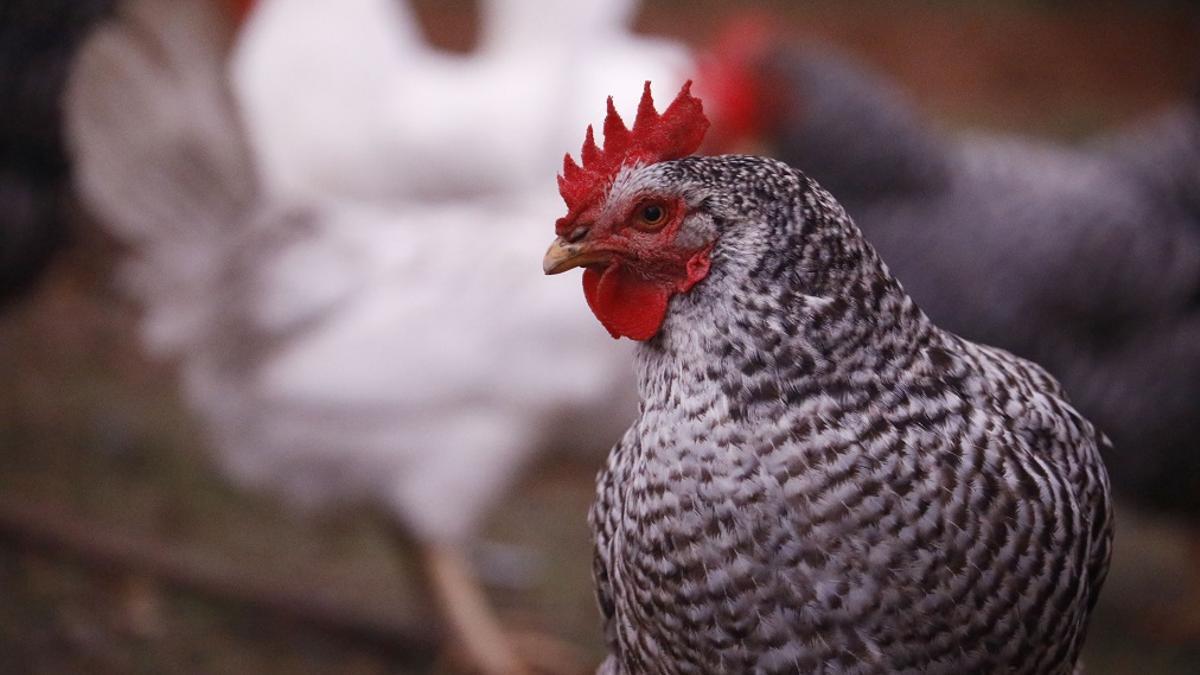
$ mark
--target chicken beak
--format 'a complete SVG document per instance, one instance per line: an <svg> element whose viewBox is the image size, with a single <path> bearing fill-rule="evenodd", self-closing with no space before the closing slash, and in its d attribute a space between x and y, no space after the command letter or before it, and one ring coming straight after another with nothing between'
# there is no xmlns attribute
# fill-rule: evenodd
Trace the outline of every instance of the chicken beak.
<svg viewBox="0 0 1200 675"><path fill-rule="evenodd" d="M557 237L550 246L543 259L543 269L545 274L550 275L558 274L576 267L581 267L596 263L608 262L609 255L593 250L586 242L568 243L563 237Z"/></svg>

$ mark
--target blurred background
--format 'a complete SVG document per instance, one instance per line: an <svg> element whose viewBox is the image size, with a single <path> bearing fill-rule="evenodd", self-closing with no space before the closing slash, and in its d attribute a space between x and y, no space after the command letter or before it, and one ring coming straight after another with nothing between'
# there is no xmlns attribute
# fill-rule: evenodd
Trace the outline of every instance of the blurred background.
<svg viewBox="0 0 1200 675"><path fill-rule="evenodd" d="M247 469L228 457L243 442L203 388L176 341L157 359L143 320L153 292L125 290L126 262L142 240L103 219L120 217L120 209L96 207L107 184L88 174L116 162L89 158L87 115L115 109L86 104L106 83L76 74L74 123L59 104L83 41L122 2L7 2L0 6L0 85L6 113L0 124L0 218L4 218L0 333L0 672L462 672L470 658L448 641L437 590L430 592L422 546L447 543L400 498L392 499L369 480L353 482L318 507L295 495L342 479L332 467L305 474L302 488L275 485L279 456ZM670 40L671 49L704 51L719 41L731 19L753 9L790 43L849 55L906 91L919 114L949 135L963 130L1001 132L1080 149L1094 137L1200 96L1200 8L1186 2L927 1L726 3L709 0L648 0L628 9L635 34ZM599 661L604 650L590 583L590 543L585 517L597 469L616 435L597 429L565 443L552 434L537 440L551 449L525 458L497 449L516 469L458 457L456 471L501 476L496 486L426 497L471 501L464 494L488 494L450 538L475 568L505 631L544 671L575 672ZM1194 532L1200 513L1135 497L1118 501L1117 544L1112 571L1092 623L1085 659L1089 673L1200 673L1200 549ZM416 0L411 5L416 26L432 48L461 56L487 42L485 2ZM417 221L431 208L467 209L528 188L505 184L479 197L449 188L429 208L426 195L386 194L377 200L342 190L304 213L328 214L350 201L379 201ZM193 24L224 51L267 23L252 3L210 1L221 7L219 28L189 16L170 30ZM304 179L255 182L244 178L225 198L232 213L248 202L292 202ZM539 217L522 262L534 276L559 207L550 168L536 188L554 200L529 209ZM537 277L530 284L565 286L605 363L627 363L628 351L606 344L573 283ZM194 152L238 168L291 162L284 153L252 162L218 144ZM113 59L87 72L120 80L127 72L107 67L155 50L120 50L118 34L106 54ZM512 359L502 342L475 349L477 374ZM461 400L394 396L422 417ZM401 369L408 392L447 386L422 379L439 373ZM126 158L154 167L152 132ZM577 148L583 126L572 124L550 155ZM539 404L538 430L565 423L557 408ZM122 18L152 32L164 9ZM163 76L180 111L205 112ZM226 95L245 101L256 77L247 73ZM170 53L181 33L166 30L150 43ZM631 64L626 88L632 98L646 77ZM248 147L264 152L252 135L274 122L247 122ZM282 405L238 390L238 405ZM603 100L588 92L582 104L598 119ZM613 414L618 430L629 416L594 405L592 417ZM1195 478L1195 458L1166 462ZM133 85L123 98L132 109L145 101ZM463 246L459 240L421 240L431 248ZM605 378L587 372L578 379L599 390ZM1200 172L1179 178L1200 194ZM206 331L232 319L205 314ZM770 140L749 139L747 146L771 152ZM1200 414L1200 403L1185 393L1183 406ZM545 22L528 39L557 28ZM494 109L482 103L464 118ZM1194 456L1200 441L1181 443Z"/></svg>

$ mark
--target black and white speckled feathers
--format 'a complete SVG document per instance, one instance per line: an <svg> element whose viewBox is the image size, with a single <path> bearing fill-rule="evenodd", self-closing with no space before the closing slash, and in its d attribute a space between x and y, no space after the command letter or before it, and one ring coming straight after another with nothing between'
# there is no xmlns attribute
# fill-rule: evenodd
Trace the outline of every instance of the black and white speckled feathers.
<svg viewBox="0 0 1200 675"><path fill-rule="evenodd" d="M611 673L1070 673L1075 668L1090 612L1105 574L1111 538L1107 479L1096 448L1103 440L1067 403L1059 386L1042 369L1005 352L967 342L932 325L889 272L834 199L799 172L772 160L734 156L686 159L633 169L612 188L615 194L631 184L679 191L703 231L715 232L711 272L694 290L674 297L660 333L639 350L640 415L610 456L590 519L596 538L595 577L612 655L600 670Z"/></svg>

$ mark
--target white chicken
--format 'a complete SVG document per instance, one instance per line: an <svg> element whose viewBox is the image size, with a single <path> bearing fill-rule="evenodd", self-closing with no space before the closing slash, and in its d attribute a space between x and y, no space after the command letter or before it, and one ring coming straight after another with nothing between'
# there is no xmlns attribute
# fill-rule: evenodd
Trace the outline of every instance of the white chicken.
<svg viewBox="0 0 1200 675"><path fill-rule="evenodd" d="M145 306L145 339L151 349L178 362L187 400L205 422L223 467L240 481L276 489L303 501L368 500L383 507L421 549L432 587L453 632L477 668L488 673L524 672L522 661L508 643L465 561L464 549L517 474L537 452L585 443L605 448L628 423L635 402L628 352L597 328L571 289L542 282L539 261L546 225L563 211L549 179L558 163L548 153L573 91L592 92L572 74L595 69L564 40L557 66L522 75L499 56L450 57L420 51L412 25L383 23L368 10L401 13L383 0L268 0L250 20L258 44L242 42L236 99L244 105L245 134L227 72L230 29L213 0L128 0L117 19L96 32L80 55L67 96L68 129L79 187L96 218L130 246L124 286ZM552 3L493 3L488 19L533 32L519 17L544 28L546 18L530 9ZM286 57L262 43L288 9L311 24L276 45ZM644 66L625 56L632 86L663 69L663 45L654 45ZM580 20L600 4L583 3L555 16ZM392 76L394 88L381 95L379 77ZM507 100L521 93L526 110Z"/></svg>

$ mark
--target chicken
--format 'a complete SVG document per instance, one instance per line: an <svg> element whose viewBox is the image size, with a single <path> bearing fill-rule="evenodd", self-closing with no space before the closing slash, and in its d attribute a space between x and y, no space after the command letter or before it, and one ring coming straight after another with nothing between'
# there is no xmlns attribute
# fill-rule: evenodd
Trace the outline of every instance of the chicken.
<svg viewBox="0 0 1200 675"><path fill-rule="evenodd" d="M530 264L531 241L541 238L540 224L558 210L557 198L540 190L493 192L447 200L353 199L330 189L308 200L287 191L272 192L237 114L227 70L231 31L211 0L132 0L90 40L77 63L66 102L78 186L92 212L129 250L122 286L143 306L146 348L177 363L185 398L205 425L221 467L239 481L310 503L355 501L371 503L391 516L403 541L416 544L453 638L482 673L513 673L527 670L487 603L466 560L466 550L509 486L539 452L563 451L617 436L632 417L636 402L628 351L613 346L569 290L544 284ZM476 158L465 153L456 158L466 166Z"/></svg>
<svg viewBox="0 0 1200 675"><path fill-rule="evenodd" d="M1040 367L1001 350L976 344L938 328L913 301L834 198L799 171L775 160L749 156L692 157L708 122L686 87L661 116L655 112L648 85L632 131L610 110L601 150L588 132L579 166L568 157L558 184L568 208L543 264L549 275L582 265L586 302L611 334L641 341L636 355L640 413L610 455L590 518L595 540L595 577L611 655L600 672L1072 673L1108 563L1112 533L1107 478L1099 453L1105 438L1071 406L1059 384Z"/></svg>
<svg viewBox="0 0 1200 675"><path fill-rule="evenodd" d="M627 35L634 1L586 0L568 3L552 0L493 0L482 2L480 46L468 54L450 54L429 47L407 2L395 0L344 0L335 3L306 0L258 0L238 41L232 64L234 84L252 142L261 161L267 191L283 197L326 195L355 198L445 199L534 188L553 175L559 149L587 121L581 101L590 101L617 82L639 81L651 77L681 84L691 68L689 51L674 43Z"/></svg>
<svg viewBox="0 0 1200 675"><path fill-rule="evenodd" d="M107 13L113 0L16 0L0 4L0 101L4 101L4 113L0 128L0 301L7 300L31 283L65 236L70 210L67 165L62 146L60 97L71 59L88 26Z"/></svg>

